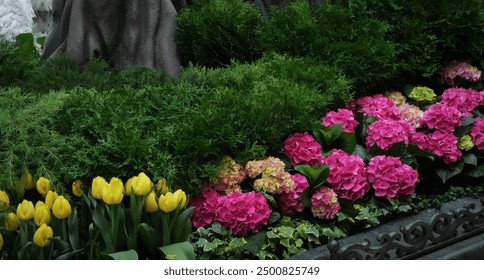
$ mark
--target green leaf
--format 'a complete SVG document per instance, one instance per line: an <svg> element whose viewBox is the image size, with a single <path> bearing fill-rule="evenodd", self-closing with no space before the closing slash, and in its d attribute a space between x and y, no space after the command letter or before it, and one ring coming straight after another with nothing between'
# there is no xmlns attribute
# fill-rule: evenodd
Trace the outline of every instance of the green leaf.
<svg viewBox="0 0 484 280"><path fill-rule="evenodd" d="M477 178L484 176L484 163L481 163L476 167L471 170L466 171L465 174L466 175L470 177Z"/></svg>
<svg viewBox="0 0 484 280"><path fill-rule="evenodd" d="M437 168L436 173L441 179L442 179L443 183L447 182L449 179L457 175L461 174L464 166L464 163L465 162L461 161L459 162L451 165L447 165L442 167Z"/></svg>
<svg viewBox="0 0 484 280"><path fill-rule="evenodd" d="M176 243L183 242L188 240L190 235L192 232L192 226L191 222L190 217L192 213L195 208L194 207L190 207L190 208L185 209L182 213L177 216L174 225L173 229L171 233L171 241L172 243Z"/></svg>
<svg viewBox="0 0 484 280"><path fill-rule="evenodd" d="M368 162L371 158L371 157L367 151L365 147L359 144L357 144L355 145L355 149L353 153L353 154L358 156L364 160L362 161Z"/></svg>
<svg viewBox="0 0 484 280"><path fill-rule="evenodd" d="M356 138L355 133L352 133L342 132L340 136L335 140L333 145L332 148L335 148L340 149L348 153L348 154L352 154L355 150L356 146Z"/></svg>
<svg viewBox="0 0 484 280"><path fill-rule="evenodd" d="M194 249L191 243L187 241L184 242L172 244L166 246L160 247L159 248L167 258L171 259L184 260L195 260L195 256Z"/></svg>
<svg viewBox="0 0 484 280"><path fill-rule="evenodd" d="M462 117L460 118L461 122L461 126L468 126L474 123L475 122L475 118L471 117Z"/></svg>
<svg viewBox="0 0 484 280"><path fill-rule="evenodd" d="M312 166L306 165L299 165L294 167L296 171L300 172L302 174L307 177L312 188L313 189L323 184L326 180L329 175L330 170L328 166L326 165L316 165Z"/></svg>
<svg viewBox="0 0 484 280"><path fill-rule="evenodd" d="M466 164L470 165L477 166L478 162L477 156L475 154L471 153L464 153L462 157L463 162Z"/></svg>
<svg viewBox="0 0 484 280"><path fill-rule="evenodd" d="M161 234L155 229L149 225L145 223L141 223L139 227L139 235L141 243L143 244L145 249L148 251L148 255L152 258L156 258L158 252L157 248L163 245L162 242L163 242Z"/></svg>
<svg viewBox="0 0 484 280"><path fill-rule="evenodd" d="M79 231L78 216L77 209L73 209L72 213L68 218L67 222L68 226L68 230L69 240L71 246L73 250L77 250L82 249L79 236Z"/></svg>
<svg viewBox="0 0 484 280"><path fill-rule="evenodd" d="M355 218L357 220L366 221L370 224L373 225L377 225L381 222L378 219L378 217L382 215L381 211L378 210L380 209L370 209L370 207L363 207Z"/></svg>
<svg viewBox="0 0 484 280"><path fill-rule="evenodd" d="M248 236L247 239L246 249L254 255L261 250L266 242L267 238L266 231L262 230L254 234Z"/></svg>
<svg viewBox="0 0 484 280"><path fill-rule="evenodd" d="M326 127L321 124L317 124L313 126L313 134L314 136L323 147L325 149L329 149L333 142L338 138L339 138L342 132L342 126L341 124L337 124L330 127Z"/></svg>
<svg viewBox="0 0 484 280"><path fill-rule="evenodd" d="M112 259L117 260L138 260L138 255L136 251L131 249L131 250L126 251L122 251L109 254L108 254Z"/></svg>

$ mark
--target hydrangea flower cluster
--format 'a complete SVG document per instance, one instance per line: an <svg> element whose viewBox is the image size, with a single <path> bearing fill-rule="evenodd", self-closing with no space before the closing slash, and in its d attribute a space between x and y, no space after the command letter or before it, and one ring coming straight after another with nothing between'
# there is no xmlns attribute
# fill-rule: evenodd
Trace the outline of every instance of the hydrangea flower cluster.
<svg viewBox="0 0 484 280"><path fill-rule="evenodd" d="M335 192L331 189L327 187L318 187L313 193L311 197L311 211L315 217L327 220L331 220L335 218L337 213L342 209L338 201L338 198Z"/></svg>
<svg viewBox="0 0 484 280"><path fill-rule="evenodd" d="M406 98L401 92L397 91L388 91L390 92L385 92L384 96L392 100L395 104L395 105L399 107L405 104L406 104Z"/></svg>
<svg viewBox="0 0 484 280"><path fill-rule="evenodd" d="M293 166L301 164L307 164L313 166L317 164L321 164L322 158L321 150L322 148L321 146L313 136L306 132L304 133L295 133L290 135L284 142L284 151L291 161Z"/></svg>
<svg viewBox="0 0 484 280"><path fill-rule="evenodd" d="M241 190L240 185L247 177L246 171L242 168L240 164L236 163L231 157L227 156L223 158L222 163L220 170L217 175L214 184L214 188L219 191L227 193L233 192Z"/></svg>
<svg viewBox="0 0 484 280"><path fill-rule="evenodd" d="M375 191L375 196L391 199L409 196L414 193L415 186L418 181L418 172L409 166L402 163L399 158L381 155L373 158L370 161L367 168L368 175L368 179Z"/></svg>
<svg viewBox="0 0 484 280"><path fill-rule="evenodd" d="M339 197L352 201L356 201L365 195L370 189L366 176L365 164L361 158L355 155L350 155L341 150L334 149L330 155L324 158L323 164L329 165L330 171L327 181L331 189L333 189L338 196Z"/></svg>
<svg viewBox="0 0 484 280"><path fill-rule="evenodd" d="M411 127L409 123L401 120L382 119L374 122L368 126L366 136L366 146L369 150L375 144L379 147L384 150L388 150L395 144L401 142L408 144L412 133L416 131Z"/></svg>
<svg viewBox="0 0 484 280"><path fill-rule="evenodd" d="M209 226L212 222L216 221L216 215L220 204L219 200L221 196L215 189L211 188L204 188L200 194L196 196L191 197L187 207L194 207L191 218L192 224L196 228Z"/></svg>
<svg viewBox="0 0 484 280"><path fill-rule="evenodd" d="M359 106L359 112L363 113L364 116L370 116L374 117L378 119L389 119L400 120L400 111L393 101L389 98L382 95L383 94L378 94L373 96L368 96L360 98L356 101L356 105Z"/></svg>
<svg viewBox="0 0 484 280"><path fill-rule="evenodd" d="M249 177L253 179L260 175L262 176L254 181L254 188L259 191L264 191L268 193L275 194L279 193L283 191L289 191L294 189L294 182L291 178L291 175L285 171L285 163L278 158L268 157L267 159L258 161L250 161L247 163L245 168Z"/></svg>
<svg viewBox="0 0 484 280"><path fill-rule="evenodd" d="M303 212L305 207L302 203L301 196L303 193L309 186L308 179L307 181L306 177L298 173L291 175L291 178L294 182L295 186L293 190L282 191L276 198L282 214L288 216L292 216Z"/></svg>
<svg viewBox="0 0 484 280"><path fill-rule="evenodd" d="M220 197L219 202L220 202L215 221L217 221L224 227L232 230L233 236L245 236L250 232L254 233L258 231L267 224L270 215L272 211L262 193L253 191L245 193L239 192L234 192L224 196Z"/></svg>
<svg viewBox="0 0 484 280"><path fill-rule="evenodd" d="M424 114L424 113L418 106L407 104L403 104L403 105L399 107L401 114L401 119L409 123L412 127L416 128L416 129L420 127L420 122Z"/></svg>
<svg viewBox="0 0 484 280"><path fill-rule="evenodd" d="M457 88L449 88L444 91L440 98L440 103L455 108L461 112L463 116L469 117L472 116L471 111L475 108L480 105L481 101L481 94L476 91L471 89Z"/></svg>
<svg viewBox="0 0 484 280"><path fill-rule="evenodd" d="M467 135L464 135L459 139L458 144L457 143L459 149L466 151L467 151L471 150L474 146L474 142L473 144L472 139L470 136L471 135L465 134Z"/></svg>
<svg viewBox="0 0 484 280"><path fill-rule="evenodd" d="M461 125L461 119L460 121L461 114L459 110L454 107L449 106L444 104L436 104L432 105L425 111L420 123L421 127L426 127L447 133L452 133L457 126Z"/></svg>
<svg viewBox="0 0 484 280"><path fill-rule="evenodd" d="M481 76L481 72L478 68L473 66L467 62L452 61L449 65L442 69L441 74L441 82L451 86L454 86L455 79L459 77L466 80L471 82L475 82L479 81Z"/></svg>
<svg viewBox="0 0 484 280"><path fill-rule="evenodd" d="M440 131L436 131L426 136L426 143L425 150L426 150L440 157L443 157L444 162L448 164L453 163L457 161L462 157L462 153L459 149L457 145L458 141L457 137L450 133L445 133Z"/></svg>
<svg viewBox="0 0 484 280"><path fill-rule="evenodd" d="M418 102L430 102L434 100L436 96L434 91L430 88L421 86L416 86L418 87L414 87L409 95L409 97Z"/></svg>
<svg viewBox="0 0 484 280"><path fill-rule="evenodd" d="M355 120L353 112L347 109L337 109L339 110L335 111L328 112L321 122L325 127L329 127L333 125L340 124L342 125L342 131L345 132L351 133L355 131L355 129L358 124L359 123Z"/></svg>
<svg viewBox="0 0 484 280"><path fill-rule="evenodd" d="M477 118L473 125L469 134L474 144L477 148L477 149L481 151L484 150L484 119L480 118Z"/></svg>

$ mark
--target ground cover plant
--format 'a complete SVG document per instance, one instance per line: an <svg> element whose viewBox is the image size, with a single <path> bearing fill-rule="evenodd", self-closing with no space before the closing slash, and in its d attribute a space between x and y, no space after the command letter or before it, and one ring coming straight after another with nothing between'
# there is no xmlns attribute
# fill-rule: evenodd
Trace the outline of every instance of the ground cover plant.
<svg viewBox="0 0 484 280"><path fill-rule="evenodd" d="M96 60L82 68L66 57L40 61L26 35L17 45L0 44L0 258L9 259L124 259L194 258L199 259L284 259L336 238L341 238L461 196L483 194L483 138L482 32L482 1L436 5L412 0L407 7L393 1L327 1L321 6L309 6L306 1L288 1L283 8L272 8L268 17L261 16L255 6L243 1L228 2L219 0L206 0L180 11L178 38L184 67L177 78L168 78L163 73L140 67L113 70L108 62ZM239 16L234 8L239 6L244 17ZM117 228L110 227L113 221L120 221ZM197 44L186 38L200 40Z"/></svg>

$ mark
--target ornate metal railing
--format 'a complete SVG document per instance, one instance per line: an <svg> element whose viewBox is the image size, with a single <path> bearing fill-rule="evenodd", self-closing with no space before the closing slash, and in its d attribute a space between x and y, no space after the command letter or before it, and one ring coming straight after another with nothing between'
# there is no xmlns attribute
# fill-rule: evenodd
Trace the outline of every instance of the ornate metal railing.
<svg viewBox="0 0 484 280"><path fill-rule="evenodd" d="M366 232L340 240L332 240L327 245L314 249L295 257L295 259L415 259L451 245L484 233L484 197L479 199L466 198L446 204L439 210L434 209L423 212L417 215L387 224Z"/></svg>

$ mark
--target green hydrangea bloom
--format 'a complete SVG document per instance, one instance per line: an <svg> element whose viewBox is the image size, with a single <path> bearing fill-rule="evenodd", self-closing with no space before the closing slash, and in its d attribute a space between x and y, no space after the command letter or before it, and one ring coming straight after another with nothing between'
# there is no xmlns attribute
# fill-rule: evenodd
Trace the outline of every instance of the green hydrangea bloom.
<svg viewBox="0 0 484 280"><path fill-rule="evenodd" d="M471 138L469 135L465 135L461 137L458 142L458 148L465 151L468 151L474 147L474 143L473 143Z"/></svg>
<svg viewBox="0 0 484 280"><path fill-rule="evenodd" d="M419 86L415 87L415 89L414 87L409 96L411 98L418 102L430 102L434 100L436 96L436 95L433 90L427 87Z"/></svg>

